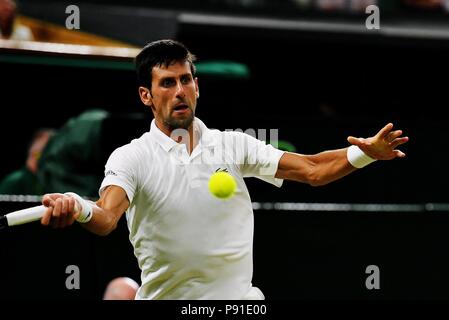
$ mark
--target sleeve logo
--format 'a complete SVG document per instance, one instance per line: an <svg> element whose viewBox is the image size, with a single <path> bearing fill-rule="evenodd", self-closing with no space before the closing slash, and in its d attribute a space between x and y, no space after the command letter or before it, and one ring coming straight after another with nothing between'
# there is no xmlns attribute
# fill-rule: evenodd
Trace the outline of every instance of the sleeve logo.
<svg viewBox="0 0 449 320"><path fill-rule="evenodd" d="M118 175L114 172L115 171L109 170L105 172L105 176L111 175L116 176Z"/></svg>

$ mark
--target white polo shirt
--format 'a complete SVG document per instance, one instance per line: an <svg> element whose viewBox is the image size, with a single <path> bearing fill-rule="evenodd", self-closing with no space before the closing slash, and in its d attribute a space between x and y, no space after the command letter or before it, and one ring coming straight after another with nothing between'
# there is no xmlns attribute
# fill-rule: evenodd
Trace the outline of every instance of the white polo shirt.
<svg viewBox="0 0 449 320"><path fill-rule="evenodd" d="M126 215L131 240L141 271L141 285L135 299L237 299L254 298L252 284L253 262L252 257L254 220L251 200L243 177L257 177L280 187L283 180L274 178L280 158L283 152L264 142L240 132L224 132L208 129L201 120L195 117L194 128L202 137L190 156L184 144L179 144L159 130L153 119L150 131L130 143L115 150L111 155L105 167L105 177L100 188L100 194L107 185L117 185L124 189L130 202ZM238 186L235 196L226 200L217 199L208 191L208 180L216 170L226 170L235 178Z"/></svg>

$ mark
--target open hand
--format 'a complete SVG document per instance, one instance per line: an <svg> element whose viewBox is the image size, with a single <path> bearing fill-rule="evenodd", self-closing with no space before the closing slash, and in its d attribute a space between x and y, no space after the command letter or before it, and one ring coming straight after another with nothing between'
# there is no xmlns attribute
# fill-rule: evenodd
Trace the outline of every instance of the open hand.
<svg viewBox="0 0 449 320"><path fill-rule="evenodd" d="M393 159L397 157L405 157L405 153L395 148L405 143L410 139L407 137L401 137L402 133L402 130L398 130L392 131L393 127L393 123L388 123L385 127L380 130L374 137L364 138L357 138L350 136L347 138L348 142L359 147L363 152L372 158L379 160L389 160Z"/></svg>

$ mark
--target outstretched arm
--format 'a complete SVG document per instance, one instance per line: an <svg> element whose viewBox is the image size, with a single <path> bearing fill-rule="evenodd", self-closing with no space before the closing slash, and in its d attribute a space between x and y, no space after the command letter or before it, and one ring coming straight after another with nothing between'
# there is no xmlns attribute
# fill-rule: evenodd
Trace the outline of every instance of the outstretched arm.
<svg viewBox="0 0 449 320"><path fill-rule="evenodd" d="M314 155L305 155L294 153L285 153L280 159L276 176L278 178L292 180L309 184L313 186L321 186L341 178L358 169L354 165L354 160L351 156L353 150L349 150L351 163L348 159L348 148L341 149L322 152ZM392 131L394 125L389 123L374 136L367 138L362 138L348 137L348 142L357 147L364 153L364 157L368 157L374 160L390 160L399 157L404 157L405 155L402 151L395 149L400 145L408 142L408 137L401 137L402 130Z"/></svg>
<svg viewBox="0 0 449 320"><path fill-rule="evenodd" d="M125 191L119 186L111 185L104 190L99 200L95 203L91 202L93 211L91 220L86 223L80 223L83 227L92 232L99 235L106 235L115 229L120 218L130 205ZM73 197L63 194L56 193L44 195L42 202L48 208L41 220L42 224L60 228L71 225L78 217L80 213L80 205Z"/></svg>

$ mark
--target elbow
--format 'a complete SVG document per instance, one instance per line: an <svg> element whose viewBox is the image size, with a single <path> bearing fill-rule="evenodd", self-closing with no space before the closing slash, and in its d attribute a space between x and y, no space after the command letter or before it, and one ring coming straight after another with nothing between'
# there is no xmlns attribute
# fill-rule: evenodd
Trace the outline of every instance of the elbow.
<svg viewBox="0 0 449 320"><path fill-rule="evenodd" d="M309 185L315 187L326 185L328 183L321 181L323 180L317 179L310 179L309 181Z"/></svg>
<svg viewBox="0 0 449 320"><path fill-rule="evenodd" d="M105 237L109 235L113 230L104 229L106 230L101 230L96 232L97 235L103 237Z"/></svg>
<svg viewBox="0 0 449 320"><path fill-rule="evenodd" d="M330 182L325 180L323 176L316 172L312 172L314 171L310 172L308 176L308 180L307 180L309 185L314 187L323 186L329 183Z"/></svg>
<svg viewBox="0 0 449 320"><path fill-rule="evenodd" d="M102 236L104 236L102 237L107 236L113 231L117 228L117 223L115 223L111 225L106 228L105 228L98 233L98 235Z"/></svg>
<svg viewBox="0 0 449 320"><path fill-rule="evenodd" d="M105 237L106 236L107 236L113 231L117 228L117 222L113 221L110 221L110 223L108 223L100 227L93 228L89 228L92 232L99 236Z"/></svg>
<svg viewBox="0 0 449 320"><path fill-rule="evenodd" d="M100 236L105 237L109 235L115 228L110 228L112 229L105 229L97 231L96 234Z"/></svg>

